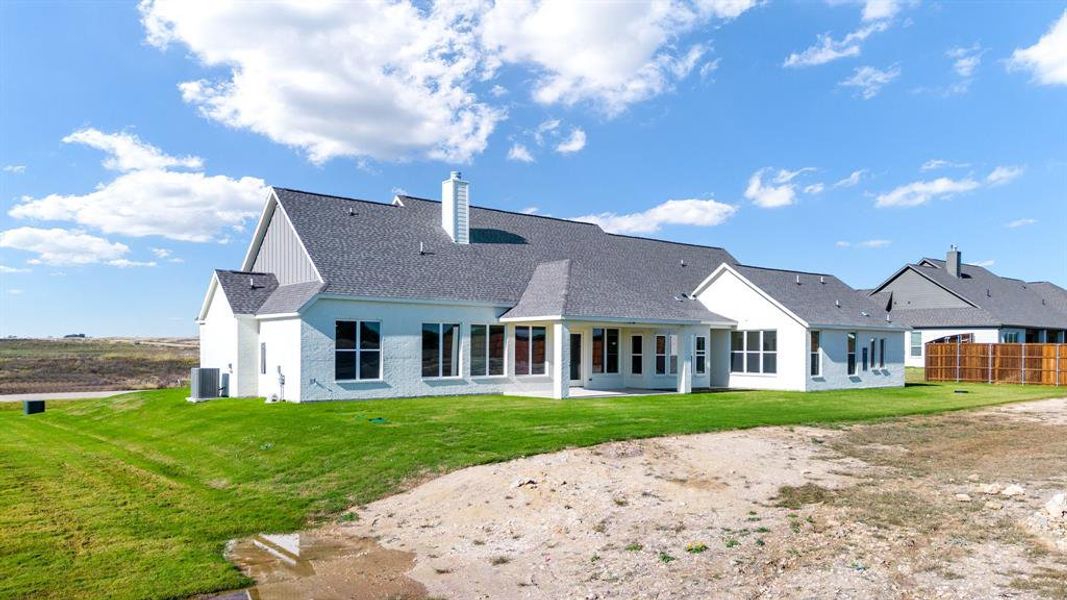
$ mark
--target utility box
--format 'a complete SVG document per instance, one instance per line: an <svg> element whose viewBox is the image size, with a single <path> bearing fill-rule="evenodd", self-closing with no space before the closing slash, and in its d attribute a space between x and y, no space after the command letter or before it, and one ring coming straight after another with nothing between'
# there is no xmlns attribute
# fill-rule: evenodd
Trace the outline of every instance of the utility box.
<svg viewBox="0 0 1067 600"><path fill-rule="evenodd" d="M25 400L23 403L25 415L31 415L45 412L45 400Z"/></svg>
<svg viewBox="0 0 1067 600"><path fill-rule="evenodd" d="M192 368L190 376L190 394L189 401L194 402L198 402L214 398L218 398L222 389L220 377L220 369L216 368Z"/></svg>

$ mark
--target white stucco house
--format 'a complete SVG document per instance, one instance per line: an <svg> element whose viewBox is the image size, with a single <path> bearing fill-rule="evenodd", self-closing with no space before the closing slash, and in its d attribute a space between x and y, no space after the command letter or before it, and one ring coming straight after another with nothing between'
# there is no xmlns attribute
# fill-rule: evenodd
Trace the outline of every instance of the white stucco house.
<svg viewBox="0 0 1067 600"><path fill-rule="evenodd" d="M215 270L198 317L201 342L200 366L228 373L230 396L267 396L296 402L487 393L525 394L567 398L575 390L667 390L686 392L699 388L810 390L903 385L904 327L889 320L876 301L830 275L743 266L721 248L610 234L594 224L470 206L469 185L455 172L442 185L441 201L398 196L386 204L273 187L240 270Z"/></svg>
<svg viewBox="0 0 1067 600"><path fill-rule="evenodd" d="M917 262L905 265L868 293L882 308L889 311L894 321L912 328L906 339L905 360L907 366L923 367L925 359L925 345L932 342L1015 343L1064 343L1067 335L1067 290L1049 282L1031 282L1000 276L981 266L963 263L961 251L953 245L948 251L944 260L924 258Z"/></svg>

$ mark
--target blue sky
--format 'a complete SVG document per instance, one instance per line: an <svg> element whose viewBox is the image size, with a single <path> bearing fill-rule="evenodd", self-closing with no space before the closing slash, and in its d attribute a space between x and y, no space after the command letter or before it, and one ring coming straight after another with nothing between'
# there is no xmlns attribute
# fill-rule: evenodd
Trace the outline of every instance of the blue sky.
<svg viewBox="0 0 1067 600"><path fill-rule="evenodd" d="M857 288L875 285L908 260L942 255L950 242L960 245L966 262L983 262L1002 275L1067 284L1067 2L961 3L893 0L809 2L729 0L665 1L648 4L509 3L495 7L477 2L358 4L312 7L279 3L0 3L0 335L195 335L195 316L213 268L239 268L267 184L388 202L396 189L435 199L449 170L462 169L476 205L595 220L608 230L724 247L745 263L835 273Z"/></svg>

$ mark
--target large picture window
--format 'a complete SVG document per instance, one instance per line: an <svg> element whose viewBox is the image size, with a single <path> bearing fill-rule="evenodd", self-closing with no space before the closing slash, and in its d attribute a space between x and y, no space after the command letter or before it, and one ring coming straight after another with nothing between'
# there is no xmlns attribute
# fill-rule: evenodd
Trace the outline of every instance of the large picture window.
<svg viewBox="0 0 1067 600"><path fill-rule="evenodd" d="M638 375L643 373L643 336L639 335L633 335L631 338L631 374Z"/></svg>
<svg viewBox="0 0 1067 600"><path fill-rule="evenodd" d="M695 339L695 374L702 375L706 373L707 365L707 338L703 336L697 336Z"/></svg>
<svg viewBox="0 0 1067 600"><path fill-rule="evenodd" d="M593 328L592 333L593 352L592 361L592 373L619 373L619 329L613 329Z"/></svg>
<svg viewBox="0 0 1067 600"><path fill-rule="evenodd" d="M335 380L376 380L382 378L381 337L381 323L376 321L336 321L335 326Z"/></svg>
<svg viewBox="0 0 1067 600"><path fill-rule="evenodd" d="M422 327L422 376L427 378L446 377L460 377L460 323L424 323Z"/></svg>
<svg viewBox="0 0 1067 600"><path fill-rule="evenodd" d="M910 353L912 357L918 357L922 356L922 335L921 331L912 331L910 335Z"/></svg>
<svg viewBox="0 0 1067 600"><path fill-rule="evenodd" d="M731 333L731 371L736 373L773 374L777 373L777 330L758 330L756 331L735 331Z"/></svg>
<svg viewBox="0 0 1067 600"><path fill-rule="evenodd" d="M856 375L857 373L856 346L857 342L857 335L854 331L847 334L847 367L848 375Z"/></svg>
<svg viewBox="0 0 1067 600"><path fill-rule="evenodd" d="M501 376L505 374L505 325L471 325L471 375L476 377L493 376Z"/></svg>
<svg viewBox="0 0 1067 600"><path fill-rule="evenodd" d="M546 371L546 327L515 326L515 375L543 375Z"/></svg>
<svg viewBox="0 0 1067 600"><path fill-rule="evenodd" d="M813 377L817 377L821 375L821 331L810 331L810 375Z"/></svg>

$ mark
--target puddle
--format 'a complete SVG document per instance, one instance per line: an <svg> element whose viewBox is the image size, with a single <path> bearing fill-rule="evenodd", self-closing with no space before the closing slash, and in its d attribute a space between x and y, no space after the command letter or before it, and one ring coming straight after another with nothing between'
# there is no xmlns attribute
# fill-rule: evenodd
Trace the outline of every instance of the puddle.
<svg viewBox="0 0 1067 600"><path fill-rule="evenodd" d="M211 600L290 600L299 598L368 600L425 598L427 593L423 585L405 576L414 564L414 553L384 549L372 538L351 538L324 532L285 534L263 534L231 543L227 549L226 557L245 574L257 581L254 588L213 596Z"/></svg>

